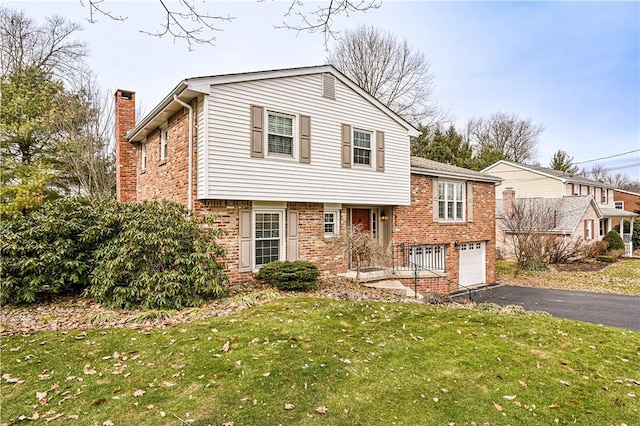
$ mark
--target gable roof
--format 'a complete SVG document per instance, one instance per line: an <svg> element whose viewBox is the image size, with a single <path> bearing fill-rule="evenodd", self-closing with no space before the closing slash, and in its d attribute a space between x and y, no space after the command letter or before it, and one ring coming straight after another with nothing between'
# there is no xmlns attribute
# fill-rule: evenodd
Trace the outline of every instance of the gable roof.
<svg viewBox="0 0 640 426"><path fill-rule="evenodd" d="M135 127L127 133L127 138L132 142L142 141L150 131L156 128L165 121L171 115L183 107L176 99L186 102L201 94L210 94L210 85L216 85L233 83L319 74L330 74L353 90L383 112L408 131L409 136L416 137L420 134L419 130L367 92L331 65L312 66L240 73L226 74L188 78L180 82L153 110L137 123Z"/></svg>
<svg viewBox="0 0 640 426"><path fill-rule="evenodd" d="M516 198L516 202L521 201L525 201L535 209L557 212L556 217L557 219L555 227L549 230L549 233L572 234L580 223L590 204L595 211L598 217L602 217L602 212L592 196L588 195L582 196L569 196L554 198ZM496 217L502 217L503 213L503 200L496 200Z"/></svg>
<svg viewBox="0 0 640 426"><path fill-rule="evenodd" d="M570 183L594 186L608 188L613 188L612 186L606 183L590 179L580 176L548 168L515 162L507 160L501 160L493 164L482 170L482 172L489 172L499 164L506 164L517 168L562 181L564 183Z"/></svg>
<svg viewBox="0 0 640 426"><path fill-rule="evenodd" d="M448 178L453 178L477 181L486 182L499 183L503 180L501 178L473 170L464 168L419 157L413 156L411 158L411 173Z"/></svg>

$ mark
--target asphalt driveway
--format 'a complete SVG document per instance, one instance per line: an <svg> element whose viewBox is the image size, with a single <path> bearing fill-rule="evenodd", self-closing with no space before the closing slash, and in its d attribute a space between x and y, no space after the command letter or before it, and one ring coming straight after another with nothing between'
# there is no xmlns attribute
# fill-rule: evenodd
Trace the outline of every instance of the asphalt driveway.
<svg viewBox="0 0 640 426"><path fill-rule="evenodd" d="M585 292L523 287L503 285L499 285L476 290L472 297L476 303L491 302L501 305L519 305L528 310L538 310L545 311L556 317L571 319L640 331L640 296L615 295ZM460 300L467 300L469 296L466 292L455 297Z"/></svg>

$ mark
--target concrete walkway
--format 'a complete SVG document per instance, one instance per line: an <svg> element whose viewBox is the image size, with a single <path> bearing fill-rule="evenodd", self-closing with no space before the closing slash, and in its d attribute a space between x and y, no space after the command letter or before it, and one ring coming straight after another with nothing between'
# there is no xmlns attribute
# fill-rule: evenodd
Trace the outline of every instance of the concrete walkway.
<svg viewBox="0 0 640 426"><path fill-rule="evenodd" d="M572 291L500 285L477 290L472 296L475 303L492 302L501 305L519 305L528 310L539 310L548 312L553 316L624 328L631 330L640 331L640 296L615 295L587 292ZM468 294L461 294L454 297L459 300L468 300Z"/></svg>

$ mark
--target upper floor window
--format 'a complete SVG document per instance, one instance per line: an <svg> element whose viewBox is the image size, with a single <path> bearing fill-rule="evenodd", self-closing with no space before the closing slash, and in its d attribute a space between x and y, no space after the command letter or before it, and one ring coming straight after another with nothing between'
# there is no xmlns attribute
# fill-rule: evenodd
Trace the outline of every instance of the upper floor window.
<svg viewBox="0 0 640 426"><path fill-rule="evenodd" d="M608 202L608 189L604 188L601 188L601 203L603 204L607 204Z"/></svg>
<svg viewBox="0 0 640 426"><path fill-rule="evenodd" d="M365 165L370 166L371 164L372 150L371 141L373 132L355 129L353 131L353 164Z"/></svg>
<svg viewBox="0 0 640 426"><path fill-rule="evenodd" d="M141 148L141 166L142 170L145 170L147 166L147 148L146 143L142 143Z"/></svg>
<svg viewBox="0 0 640 426"><path fill-rule="evenodd" d="M624 210L624 201L615 201L615 208L618 209Z"/></svg>
<svg viewBox="0 0 640 426"><path fill-rule="evenodd" d="M165 161L168 157L168 144L169 142L168 131L165 127L165 129L161 129L161 133L160 154L160 159Z"/></svg>
<svg viewBox="0 0 640 426"><path fill-rule="evenodd" d="M295 120L293 116L286 115L272 112L268 112L268 154L283 155L293 157L294 153L294 122Z"/></svg>
<svg viewBox="0 0 640 426"><path fill-rule="evenodd" d="M590 219L586 219L584 222L585 229L584 230L584 239L588 241L593 240L594 236L593 237L594 225L594 221Z"/></svg>
<svg viewBox="0 0 640 426"><path fill-rule="evenodd" d="M460 221L464 220L464 184L461 182L438 182L438 218L441 220L456 221Z"/></svg>

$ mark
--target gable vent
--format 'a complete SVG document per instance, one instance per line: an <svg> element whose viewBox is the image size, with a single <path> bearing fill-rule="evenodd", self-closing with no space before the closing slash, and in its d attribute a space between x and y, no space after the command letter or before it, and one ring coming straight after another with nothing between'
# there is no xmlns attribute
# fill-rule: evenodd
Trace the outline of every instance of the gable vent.
<svg viewBox="0 0 640 426"><path fill-rule="evenodd" d="M336 99L335 88L335 77L329 74L322 74L322 97L335 100Z"/></svg>

